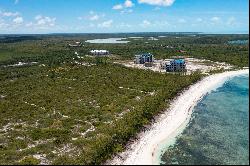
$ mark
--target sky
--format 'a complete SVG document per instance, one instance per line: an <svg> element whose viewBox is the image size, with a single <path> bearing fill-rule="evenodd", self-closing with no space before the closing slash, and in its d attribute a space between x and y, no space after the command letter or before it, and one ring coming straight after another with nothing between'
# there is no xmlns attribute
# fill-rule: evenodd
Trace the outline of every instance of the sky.
<svg viewBox="0 0 250 166"><path fill-rule="evenodd" d="M33 34L56 33L107 33L130 32L193 32L226 33L249 33L249 0L0 0L0 34Z"/></svg>

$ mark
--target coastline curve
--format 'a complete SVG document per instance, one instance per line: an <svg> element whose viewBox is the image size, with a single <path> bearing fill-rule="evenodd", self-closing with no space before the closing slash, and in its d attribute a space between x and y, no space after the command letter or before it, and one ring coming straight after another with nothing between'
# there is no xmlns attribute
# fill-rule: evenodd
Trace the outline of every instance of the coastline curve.
<svg viewBox="0 0 250 166"><path fill-rule="evenodd" d="M156 122L146 131L138 134L138 140L128 146L125 151L117 155L111 160L107 161L106 164L113 165L156 165L160 164L160 156L162 155L162 151L174 143L177 136L182 133L182 132L188 124L190 120L193 109L200 100L207 94L216 89L220 87L228 80L233 77L246 74L249 74L249 70L247 69L245 70L229 71L222 73L211 75L204 78L195 84L190 86L187 90L185 90L170 103L170 107L162 114L156 117Z"/></svg>

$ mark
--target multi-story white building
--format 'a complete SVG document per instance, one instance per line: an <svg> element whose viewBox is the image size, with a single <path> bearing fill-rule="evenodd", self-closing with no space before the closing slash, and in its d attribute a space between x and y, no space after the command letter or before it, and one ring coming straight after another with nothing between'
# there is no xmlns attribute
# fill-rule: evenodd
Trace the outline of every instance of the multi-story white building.
<svg viewBox="0 0 250 166"><path fill-rule="evenodd" d="M148 53L143 53L145 54L135 55L135 61L133 61L137 64L145 64L146 62L150 63L154 62L154 56L152 54Z"/></svg>
<svg viewBox="0 0 250 166"><path fill-rule="evenodd" d="M109 51L105 50L92 50L89 52L93 55L98 56L105 56L110 54Z"/></svg>

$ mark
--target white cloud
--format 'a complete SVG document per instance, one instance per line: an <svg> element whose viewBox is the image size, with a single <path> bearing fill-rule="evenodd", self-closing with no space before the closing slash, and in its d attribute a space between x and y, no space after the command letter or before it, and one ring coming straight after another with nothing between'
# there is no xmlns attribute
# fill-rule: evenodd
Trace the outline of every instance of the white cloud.
<svg viewBox="0 0 250 166"><path fill-rule="evenodd" d="M93 28L94 26L95 28L95 24L91 23L90 22L89 27Z"/></svg>
<svg viewBox="0 0 250 166"><path fill-rule="evenodd" d="M151 26L151 22L147 20L144 20L141 25L141 26L145 28Z"/></svg>
<svg viewBox="0 0 250 166"><path fill-rule="evenodd" d="M162 8L158 7L156 7L152 10L157 11L161 9Z"/></svg>
<svg viewBox="0 0 250 166"><path fill-rule="evenodd" d="M9 17L15 17L19 15L19 13L17 12L5 12L1 13L2 16Z"/></svg>
<svg viewBox="0 0 250 166"><path fill-rule="evenodd" d="M97 14L93 11L90 11L88 16L77 17L78 20L83 20L83 19L91 21L95 21L100 20L100 19L105 17L105 14Z"/></svg>
<svg viewBox="0 0 250 166"><path fill-rule="evenodd" d="M236 21L235 17L230 17L227 21L227 25L231 26L236 25Z"/></svg>
<svg viewBox="0 0 250 166"><path fill-rule="evenodd" d="M113 6L112 10L113 9L115 10L119 10L123 9L123 6L121 4L120 4Z"/></svg>
<svg viewBox="0 0 250 166"><path fill-rule="evenodd" d="M121 11L121 14L128 13L132 13L134 11L131 9L125 9Z"/></svg>
<svg viewBox="0 0 250 166"><path fill-rule="evenodd" d="M220 18L219 17L213 17L210 19L212 22L216 22L220 21Z"/></svg>
<svg viewBox="0 0 250 166"><path fill-rule="evenodd" d="M55 24L56 18L44 17L39 15L39 17L38 15L35 19L37 20L37 25L42 26L54 26Z"/></svg>
<svg viewBox="0 0 250 166"><path fill-rule="evenodd" d="M172 4L176 1L174 0L138 0L139 3L143 3L151 5L164 6L169 6L174 5Z"/></svg>
<svg viewBox="0 0 250 166"><path fill-rule="evenodd" d="M144 20L143 23L145 25L150 25L151 24L148 20Z"/></svg>
<svg viewBox="0 0 250 166"><path fill-rule="evenodd" d="M57 18L54 18L46 16L38 15L32 20L26 22L24 18L22 16L18 15L12 18L12 16L17 14L11 14L5 13L5 15L9 16L10 18L1 17L2 13L0 13L0 30L3 30L3 32L24 32L39 32L36 30L51 30L59 27L55 25L56 19ZM8 22L5 22L6 21Z"/></svg>
<svg viewBox="0 0 250 166"><path fill-rule="evenodd" d="M89 20L94 21L99 20L100 16L98 15L92 15L94 16L90 16Z"/></svg>
<svg viewBox="0 0 250 166"><path fill-rule="evenodd" d="M84 18L81 17L77 17L78 20L82 20Z"/></svg>
<svg viewBox="0 0 250 166"><path fill-rule="evenodd" d="M113 22L113 20L110 20L106 21L102 22L104 23L98 24L98 27L105 28L110 28L112 26Z"/></svg>
<svg viewBox="0 0 250 166"><path fill-rule="evenodd" d="M23 18L21 17L15 17L17 18L13 19L13 23L18 24L22 24L23 22Z"/></svg>
<svg viewBox="0 0 250 166"><path fill-rule="evenodd" d="M118 4L114 6L113 7L112 9L116 10L120 10L133 7L134 5L134 4L131 0L127 0L123 3L125 4Z"/></svg>
<svg viewBox="0 0 250 166"><path fill-rule="evenodd" d="M126 0L124 4L124 5L126 8L130 8L134 6L133 2L130 0Z"/></svg>
<svg viewBox="0 0 250 166"><path fill-rule="evenodd" d="M91 21L95 21L100 20L100 19L105 17L105 14L96 14L93 12L87 19Z"/></svg>
<svg viewBox="0 0 250 166"><path fill-rule="evenodd" d="M181 23L186 23L186 20L184 19L179 19L178 22Z"/></svg>
<svg viewBox="0 0 250 166"><path fill-rule="evenodd" d="M52 18L47 16L38 15L34 18L35 22L30 22L25 25L27 27L31 27L37 29L48 29L55 26L56 18Z"/></svg>
<svg viewBox="0 0 250 166"><path fill-rule="evenodd" d="M43 18L42 17L41 15L37 15L35 18L35 20L39 20Z"/></svg>
<svg viewBox="0 0 250 166"><path fill-rule="evenodd" d="M212 26L217 25L221 23L222 23L221 20L221 18L216 16L211 18L210 17L210 22L206 23L209 25L214 25Z"/></svg>
<svg viewBox="0 0 250 166"><path fill-rule="evenodd" d="M154 24L154 26L159 27L165 27L171 25L166 21L156 21Z"/></svg>
<svg viewBox="0 0 250 166"><path fill-rule="evenodd" d="M4 19L0 17L0 23L6 21Z"/></svg>
<svg viewBox="0 0 250 166"><path fill-rule="evenodd" d="M196 21L198 22L202 22L204 20L200 18L197 18Z"/></svg>
<svg viewBox="0 0 250 166"><path fill-rule="evenodd" d="M155 28L161 29L164 28L168 27L171 25L168 21L164 20L156 21L151 22L153 21L144 20L140 25L141 27L146 28L150 27Z"/></svg>
<svg viewBox="0 0 250 166"><path fill-rule="evenodd" d="M34 25L32 24L34 23L30 22L25 25L26 27L30 27Z"/></svg>
<svg viewBox="0 0 250 166"><path fill-rule="evenodd" d="M132 25L122 22L121 24L117 25L117 28L131 28L132 26Z"/></svg>
<svg viewBox="0 0 250 166"><path fill-rule="evenodd" d="M10 25L6 23L5 20L0 18L0 29L2 28L6 28L5 29Z"/></svg>
<svg viewBox="0 0 250 166"><path fill-rule="evenodd" d="M0 29L3 28L7 28L8 24L1 22L0 23Z"/></svg>

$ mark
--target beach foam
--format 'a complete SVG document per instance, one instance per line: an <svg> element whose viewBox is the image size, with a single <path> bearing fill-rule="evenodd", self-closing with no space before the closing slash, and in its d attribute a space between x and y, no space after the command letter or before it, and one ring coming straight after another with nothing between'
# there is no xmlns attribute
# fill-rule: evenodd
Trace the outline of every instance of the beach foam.
<svg viewBox="0 0 250 166"><path fill-rule="evenodd" d="M169 146L169 145L174 144L176 136L178 136L183 131L190 120L193 108L202 98L205 95L213 90L215 90L224 84L224 82L233 77L238 75L249 74L249 70L240 70L238 71L231 71L217 74L206 77L197 83L193 85L187 90L186 90L171 103L170 107L166 110L164 114L160 115L156 118L157 122L150 127L148 131L144 132L138 134L138 140L128 146L126 151L116 156L111 160L106 162L107 164L120 165L150 165L159 164L160 161L161 151Z"/></svg>

